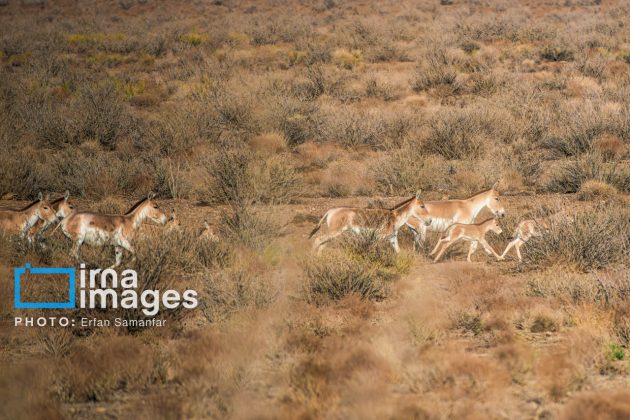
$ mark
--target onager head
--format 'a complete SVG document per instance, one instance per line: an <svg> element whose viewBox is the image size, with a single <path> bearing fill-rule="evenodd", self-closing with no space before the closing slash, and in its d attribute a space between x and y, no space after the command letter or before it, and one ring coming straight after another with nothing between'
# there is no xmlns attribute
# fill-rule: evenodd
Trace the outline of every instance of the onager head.
<svg viewBox="0 0 630 420"><path fill-rule="evenodd" d="M161 210L157 202L153 201L155 194L150 192L145 203L145 209L144 209L146 217L156 223L163 225L167 223L168 219L167 215Z"/></svg>
<svg viewBox="0 0 630 420"><path fill-rule="evenodd" d="M52 206L49 201L49 194L45 198L41 192L40 192L38 196L39 201L36 206L36 213L40 219L47 223L51 223L57 221L57 216Z"/></svg>
<svg viewBox="0 0 630 420"><path fill-rule="evenodd" d="M499 182L497 181L492 187L489 193L491 197L490 198L487 203L487 206L493 214L494 216L499 217L504 217L506 212L504 207L500 200L500 194L496 189Z"/></svg>
<svg viewBox="0 0 630 420"><path fill-rule="evenodd" d="M68 216L74 211L75 207L73 203L69 201L69 195L70 195L69 191L65 191L63 199L58 204L56 215L58 219L62 219Z"/></svg>
<svg viewBox="0 0 630 420"><path fill-rule="evenodd" d="M502 229L497 219L491 219L491 226L489 230L490 230L497 234L498 235L502 233Z"/></svg>
<svg viewBox="0 0 630 420"><path fill-rule="evenodd" d="M423 201L421 199L421 190L418 190L415 195L410 205L415 216L420 220L427 226L431 225L432 221L431 217L428 212Z"/></svg>

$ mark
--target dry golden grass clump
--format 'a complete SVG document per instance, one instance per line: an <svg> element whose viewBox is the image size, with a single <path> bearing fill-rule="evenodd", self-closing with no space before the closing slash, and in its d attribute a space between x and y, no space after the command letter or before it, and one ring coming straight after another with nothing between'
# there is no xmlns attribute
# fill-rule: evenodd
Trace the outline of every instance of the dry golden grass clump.
<svg viewBox="0 0 630 420"><path fill-rule="evenodd" d="M581 185L580 190L578 194L578 198L582 200L587 200L600 199L607 200L614 199L617 195L618 191L615 187L610 185L605 182L596 180L588 180Z"/></svg>

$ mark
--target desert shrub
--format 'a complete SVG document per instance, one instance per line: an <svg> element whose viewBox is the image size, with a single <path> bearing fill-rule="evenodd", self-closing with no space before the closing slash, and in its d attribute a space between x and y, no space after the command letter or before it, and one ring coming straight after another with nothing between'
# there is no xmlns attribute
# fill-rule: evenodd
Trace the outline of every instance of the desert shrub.
<svg viewBox="0 0 630 420"><path fill-rule="evenodd" d="M583 200L592 200L597 198L606 200L614 198L617 196L617 191L615 187L610 185L605 182L596 180L586 180L581 186L578 195L578 199Z"/></svg>
<svg viewBox="0 0 630 420"><path fill-rule="evenodd" d="M263 250L279 234L277 225L268 219L255 214L247 206L239 206L233 205L229 211L222 214L220 230L221 234L229 241L233 241L255 250Z"/></svg>
<svg viewBox="0 0 630 420"><path fill-rule="evenodd" d="M229 268L208 275L204 282L204 289L200 299L202 311L207 320L212 323L224 320L236 312L250 308L262 309L267 307L275 301L277 293L269 276L262 273L253 272L251 267L240 267L236 268Z"/></svg>
<svg viewBox="0 0 630 420"><path fill-rule="evenodd" d="M591 210L577 213L573 222L567 221L553 225L549 232L540 237L531 238L527 244L527 251L524 256L526 264L534 268L541 268L549 265L558 264L569 266L582 271L602 268L613 264L626 262L630 251L630 240L627 235L630 220L627 209L614 204L598 205Z"/></svg>
<svg viewBox="0 0 630 420"><path fill-rule="evenodd" d="M286 203L295 200L301 193L302 179L284 155L278 155L262 158L249 151L232 150L219 152L213 159L206 163L206 167L211 179L207 195L211 202L222 203L231 203L241 205L257 202L268 203Z"/></svg>
<svg viewBox="0 0 630 420"><path fill-rule="evenodd" d="M464 311L459 311L452 315L452 323L454 328L460 329L464 332L471 333L475 335L475 336L479 334L483 331L484 327L482 322L480 313L477 311L468 312Z"/></svg>
<svg viewBox="0 0 630 420"><path fill-rule="evenodd" d="M363 54L359 49L349 50L342 48L335 50L332 54L332 60L339 66L346 69L351 70L358 65L362 63L363 59Z"/></svg>
<svg viewBox="0 0 630 420"><path fill-rule="evenodd" d="M239 150L228 150L217 154L210 161L206 162L206 167L211 179L208 192L208 196L211 202L222 203L232 203L241 204L251 201L251 194L250 181L248 177L247 170L253 158L251 153Z"/></svg>
<svg viewBox="0 0 630 420"><path fill-rule="evenodd" d="M624 152L624 144L622 140L618 137L613 135L608 134L604 134L593 141L592 147L593 151L601 155L605 161L614 161L621 158Z"/></svg>
<svg viewBox="0 0 630 420"><path fill-rule="evenodd" d="M388 296L390 292L388 285L374 273L374 269L354 260L350 257L342 254L333 256L329 255L309 261L305 266L305 271L307 276L306 295L309 302L320 303L330 300L334 301L339 300L349 295L357 295L364 299L377 300L382 300Z"/></svg>
<svg viewBox="0 0 630 420"><path fill-rule="evenodd" d="M553 318L545 314L538 314L533 319L530 327L530 331L534 333L549 332L555 332L558 330L558 326L557 321Z"/></svg>
<svg viewBox="0 0 630 420"><path fill-rule="evenodd" d="M257 203L258 202L273 204L282 203L288 203L292 202L301 195L302 187L302 179L290 163L289 156L285 155L275 155L264 159L256 159L251 168L249 174L252 184L253 194Z"/></svg>
<svg viewBox="0 0 630 420"><path fill-rule="evenodd" d="M559 122L557 130L557 134L548 135L544 139L543 145L557 156L576 156L581 154L590 150L594 140L603 133L606 128L605 121L597 108L588 107L584 109L561 109L556 114L556 118Z"/></svg>
<svg viewBox="0 0 630 420"><path fill-rule="evenodd" d="M424 63L416 67L411 83L413 89L417 92L426 90L440 86L446 86L450 87L453 94L458 93L460 89L460 87L457 81L457 74L454 68L447 65L441 65L437 63Z"/></svg>
<svg viewBox="0 0 630 420"><path fill-rule="evenodd" d="M570 61L574 59L574 52L567 47L563 46L555 46L547 45L541 49L539 55L542 60L551 61Z"/></svg>
<svg viewBox="0 0 630 420"><path fill-rule="evenodd" d="M399 149L393 150L372 165L370 170L374 177L378 191L383 194L390 195L407 195L412 194L419 189L428 190L449 190L452 185L449 177L450 165L442 158L438 156L427 156L422 153L420 147L411 144Z"/></svg>
<svg viewBox="0 0 630 420"><path fill-rule="evenodd" d="M604 309L620 309L625 307L630 296L630 280L623 273L623 269L611 270L606 273L577 273L567 272L559 273L553 270L533 274L528 281L527 288L527 294L531 296L546 297L553 297L565 305L575 305L594 304ZM620 312L621 318L624 316L623 311Z"/></svg>
<svg viewBox="0 0 630 420"><path fill-rule="evenodd" d="M96 339L90 344L77 344L68 355L59 365L58 374L59 387L58 392L62 400L78 402L97 401L104 401L110 399L116 391L139 391L150 385L155 379L155 354L152 348L132 337L105 337Z"/></svg>
<svg viewBox="0 0 630 420"><path fill-rule="evenodd" d="M298 100L283 94L274 96L269 111L268 121L270 125L269 129L279 131L284 135L287 145L291 148L296 147L310 139L316 137L318 130L318 123L317 118L318 110L318 106L315 102Z"/></svg>
<svg viewBox="0 0 630 420"><path fill-rule="evenodd" d="M333 141L346 147L356 147L367 146L378 149L399 145L404 142L417 124L414 114L383 114L373 110L363 111L356 111L348 108L342 111L333 113L329 112L320 114L320 135L325 139Z"/></svg>
<svg viewBox="0 0 630 420"><path fill-rule="evenodd" d="M391 282L399 278L401 274L409 271L411 261L409 256L395 254L389 243L378 238L375 232L358 235L354 235L343 239L338 249L313 258L304 263L304 268L307 278L305 293L307 301L318 304L324 303L328 301L337 301L349 295L356 295L363 299L381 301L389 296Z"/></svg>
<svg viewBox="0 0 630 420"><path fill-rule="evenodd" d="M115 149L119 137L124 134L130 123L130 121L115 87L110 83L91 87L81 92L78 105L82 112L83 118L81 122L81 127L80 134L83 139L92 139L96 140L103 146L109 149Z"/></svg>
<svg viewBox="0 0 630 420"><path fill-rule="evenodd" d="M380 98L386 101L391 101L399 99L400 94L394 90L394 87L389 84L385 83L381 83L374 79L369 79L366 84L366 96L371 97Z"/></svg>
<svg viewBox="0 0 630 420"><path fill-rule="evenodd" d="M547 186L547 190L554 192L571 193L580 191L582 184L589 180L593 180L609 184L622 191L627 191L630 186L630 173L616 162L608 163L604 162L600 155L589 153L565 163L554 173Z"/></svg>
<svg viewBox="0 0 630 420"><path fill-rule="evenodd" d="M473 159L479 157L483 152L485 146L484 140L480 137L481 131L479 116L471 112L462 112L451 110L445 110L429 120L428 124L429 134L423 145L425 151L439 155L447 159Z"/></svg>
<svg viewBox="0 0 630 420"><path fill-rule="evenodd" d="M386 128L384 121L380 114L357 112L348 110L325 115L322 130L327 138L345 146L351 147L364 146L377 146L382 143Z"/></svg>
<svg viewBox="0 0 630 420"><path fill-rule="evenodd" d="M155 161L155 169L156 185L153 191L157 194L161 196L173 198L190 198L192 189L191 183L188 174L190 168L184 159L180 159L176 160L167 158L163 158Z"/></svg>

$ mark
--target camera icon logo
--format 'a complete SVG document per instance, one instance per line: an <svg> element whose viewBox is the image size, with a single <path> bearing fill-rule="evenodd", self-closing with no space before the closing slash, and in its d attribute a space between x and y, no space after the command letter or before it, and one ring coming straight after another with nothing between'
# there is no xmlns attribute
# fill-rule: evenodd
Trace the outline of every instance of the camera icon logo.
<svg viewBox="0 0 630 420"><path fill-rule="evenodd" d="M30 264L25 264L25 267L18 267L14 268L14 307L17 309L68 309L76 307L75 300L75 268L60 268L56 267L50 268L32 268ZM22 276L28 273L35 275L64 275L68 277L68 301L64 302L24 302L21 298L21 288Z"/></svg>

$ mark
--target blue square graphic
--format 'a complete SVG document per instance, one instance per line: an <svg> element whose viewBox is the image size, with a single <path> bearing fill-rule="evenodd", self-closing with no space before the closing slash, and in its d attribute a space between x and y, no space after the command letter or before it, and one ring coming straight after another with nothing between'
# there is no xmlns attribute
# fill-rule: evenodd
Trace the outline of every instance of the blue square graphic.
<svg viewBox="0 0 630 420"><path fill-rule="evenodd" d="M25 267L18 267L14 268L14 307L17 309L66 309L75 308L75 268L31 268L31 264L25 264ZM21 276L28 272L33 274L50 275L67 275L69 283L68 289L69 293L69 300L66 302L22 302L21 297Z"/></svg>

